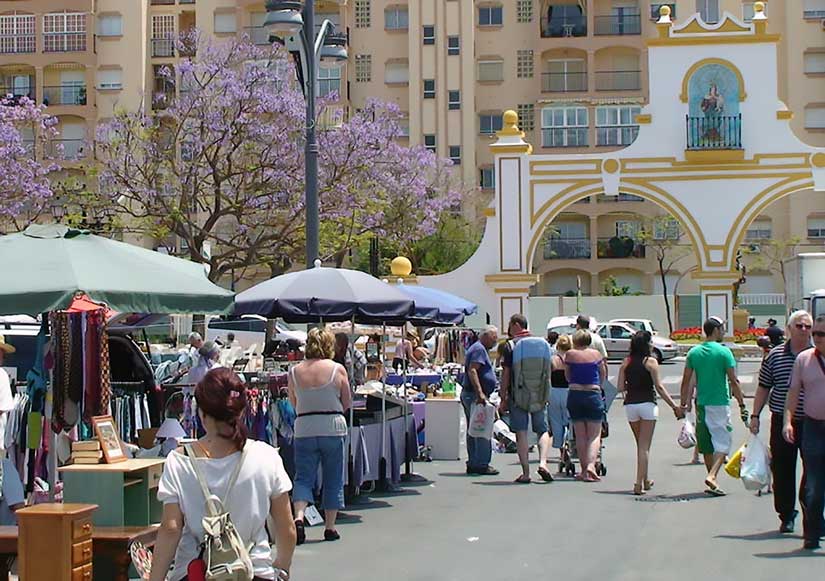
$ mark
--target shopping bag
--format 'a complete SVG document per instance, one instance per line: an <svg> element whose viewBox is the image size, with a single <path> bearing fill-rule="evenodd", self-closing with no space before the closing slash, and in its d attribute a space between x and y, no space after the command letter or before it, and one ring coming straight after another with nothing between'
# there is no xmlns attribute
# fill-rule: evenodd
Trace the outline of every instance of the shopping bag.
<svg viewBox="0 0 825 581"><path fill-rule="evenodd" d="M751 435L743 455L740 476L746 489L756 491L760 490L769 484L770 475L768 450L764 443L755 435Z"/></svg>
<svg viewBox="0 0 825 581"><path fill-rule="evenodd" d="M471 405L470 422L467 429L469 436L477 438L492 439L493 426L495 419L495 407L488 403L475 403Z"/></svg>
<svg viewBox="0 0 825 581"><path fill-rule="evenodd" d="M682 425L678 438L678 442L681 447L685 449L693 448L697 444L695 429L693 421L691 417L687 415Z"/></svg>
<svg viewBox="0 0 825 581"><path fill-rule="evenodd" d="M725 471L733 478L740 478L742 458L747 445L743 443L738 450L733 454L725 465Z"/></svg>

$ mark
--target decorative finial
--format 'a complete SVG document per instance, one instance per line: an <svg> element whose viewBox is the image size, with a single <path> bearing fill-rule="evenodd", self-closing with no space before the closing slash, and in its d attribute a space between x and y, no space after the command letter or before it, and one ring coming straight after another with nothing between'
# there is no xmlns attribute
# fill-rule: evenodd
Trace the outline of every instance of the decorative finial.
<svg viewBox="0 0 825 581"><path fill-rule="evenodd" d="M518 125L519 118L517 112L513 110L508 110L503 113L503 129L496 133L499 136L518 136L523 138L524 134L519 128Z"/></svg>
<svg viewBox="0 0 825 581"><path fill-rule="evenodd" d="M322 265L322 261L319 259L315 259L314 263L314 267L316 268L320 268Z"/></svg>
<svg viewBox="0 0 825 581"><path fill-rule="evenodd" d="M410 260L403 256L399 256L392 260L390 265L391 275L399 277L408 277L412 272L412 264Z"/></svg>
<svg viewBox="0 0 825 581"><path fill-rule="evenodd" d="M765 14L765 2L759 1L754 3L754 13L753 20L764 20L768 18Z"/></svg>
<svg viewBox="0 0 825 581"><path fill-rule="evenodd" d="M662 5L659 9L659 17L658 24L671 24L671 10L670 6L666 5Z"/></svg>

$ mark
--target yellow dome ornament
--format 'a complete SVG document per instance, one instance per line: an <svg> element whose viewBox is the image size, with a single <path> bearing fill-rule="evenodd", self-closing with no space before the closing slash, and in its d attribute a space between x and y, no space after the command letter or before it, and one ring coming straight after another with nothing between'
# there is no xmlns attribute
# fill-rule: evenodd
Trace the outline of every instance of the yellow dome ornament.
<svg viewBox="0 0 825 581"><path fill-rule="evenodd" d="M391 261L390 269L393 276L408 277L412 274L412 263L407 257L399 256Z"/></svg>

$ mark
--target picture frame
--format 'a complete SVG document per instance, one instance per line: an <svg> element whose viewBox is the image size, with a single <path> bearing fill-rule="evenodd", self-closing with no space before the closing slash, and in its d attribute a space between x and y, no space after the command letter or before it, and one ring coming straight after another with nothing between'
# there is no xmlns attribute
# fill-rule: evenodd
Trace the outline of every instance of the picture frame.
<svg viewBox="0 0 825 581"><path fill-rule="evenodd" d="M92 423L97 438L100 443L105 463L115 463L127 460L127 456L117 430L114 420L112 416L93 416Z"/></svg>

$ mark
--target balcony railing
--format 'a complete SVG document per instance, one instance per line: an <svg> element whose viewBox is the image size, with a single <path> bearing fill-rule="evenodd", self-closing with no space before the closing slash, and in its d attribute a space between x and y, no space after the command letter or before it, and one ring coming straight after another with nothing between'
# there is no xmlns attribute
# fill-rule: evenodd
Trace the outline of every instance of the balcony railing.
<svg viewBox="0 0 825 581"><path fill-rule="evenodd" d="M576 17L543 19L541 33L543 38L570 37L582 37L587 36L587 21L585 17Z"/></svg>
<svg viewBox="0 0 825 581"><path fill-rule="evenodd" d="M621 71L596 71L595 78L597 91L635 91L641 89L641 71L637 70L625 70Z"/></svg>
<svg viewBox="0 0 825 581"><path fill-rule="evenodd" d="M151 0L151 5L173 5L175 4L175 0Z"/></svg>
<svg viewBox="0 0 825 581"><path fill-rule="evenodd" d="M587 259L591 258L591 244L589 238L551 238L545 242L543 255L545 259Z"/></svg>
<svg viewBox="0 0 825 581"><path fill-rule="evenodd" d="M595 16L595 35L641 35L641 16L637 14L635 15L627 15Z"/></svg>
<svg viewBox="0 0 825 581"><path fill-rule="evenodd" d="M54 139L49 142L48 149L49 155L52 157L65 160L76 160L85 157L85 139Z"/></svg>
<svg viewBox="0 0 825 581"><path fill-rule="evenodd" d="M86 105L87 99L87 91L85 86L62 85L64 86L43 86L43 104L48 106L65 105Z"/></svg>
<svg viewBox="0 0 825 581"><path fill-rule="evenodd" d="M599 238L597 242L597 257L609 259L628 258L645 258L645 245L628 237L615 237L608 238Z"/></svg>
<svg viewBox="0 0 825 581"><path fill-rule="evenodd" d="M542 73L542 92L586 92L588 89L587 72L578 72L556 73L551 72L547 73Z"/></svg>
<svg viewBox="0 0 825 581"><path fill-rule="evenodd" d="M599 194L596 198L598 203L607 203L630 202L643 202L646 200L640 196L634 195L632 194L620 193L617 195L611 195Z"/></svg>
<svg viewBox="0 0 825 581"><path fill-rule="evenodd" d="M250 40L253 44L262 46L265 45L269 46L270 44L269 40L270 32L267 27L261 26L251 26L244 28L245 33L249 36Z"/></svg>
<svg viewBox="0 0 825 581"><path fill-rule="evenodd" d="M60 33L44 33L44 52L82 52L86 51L87 45L86 39L87 37L86 32L62 32Z"/></svg>
<svg viewBox="0 0 825 581"><path fill-rule="evenodd" d="M5 99L17 104L22 97L27 97L33 101L35 101L35 89L33 81L29 87L22 87L0 86L0 99Z"/></svg>
<svg viewBox="0 0 825 581"><path fill-rule="evenodd" d="M561 128L542 128L542 146L548 148L573 147L588 147L588 127L563 127Z"/></svg>
<svg viewBox="0 0 825 581"><path fill-rule="evenodd" d="M0 53L5 54L11 54L34 53L36 50L36 36L33 34L29 35L0 35Z"/></svg>
<svg viewBox="0 0 825 581"><path fill-rule="evenodd" d="M173 57L175 54L175 40L171 38L151 38L151 45L152 57Z"/></svg>
<svg viewBox="0 0 825 581"><path fill-rule="evenodd" d="M696 117L686 116L686 132L687 150L742 149L741 128L741 114L734 116L726 116Z"/></svg>

